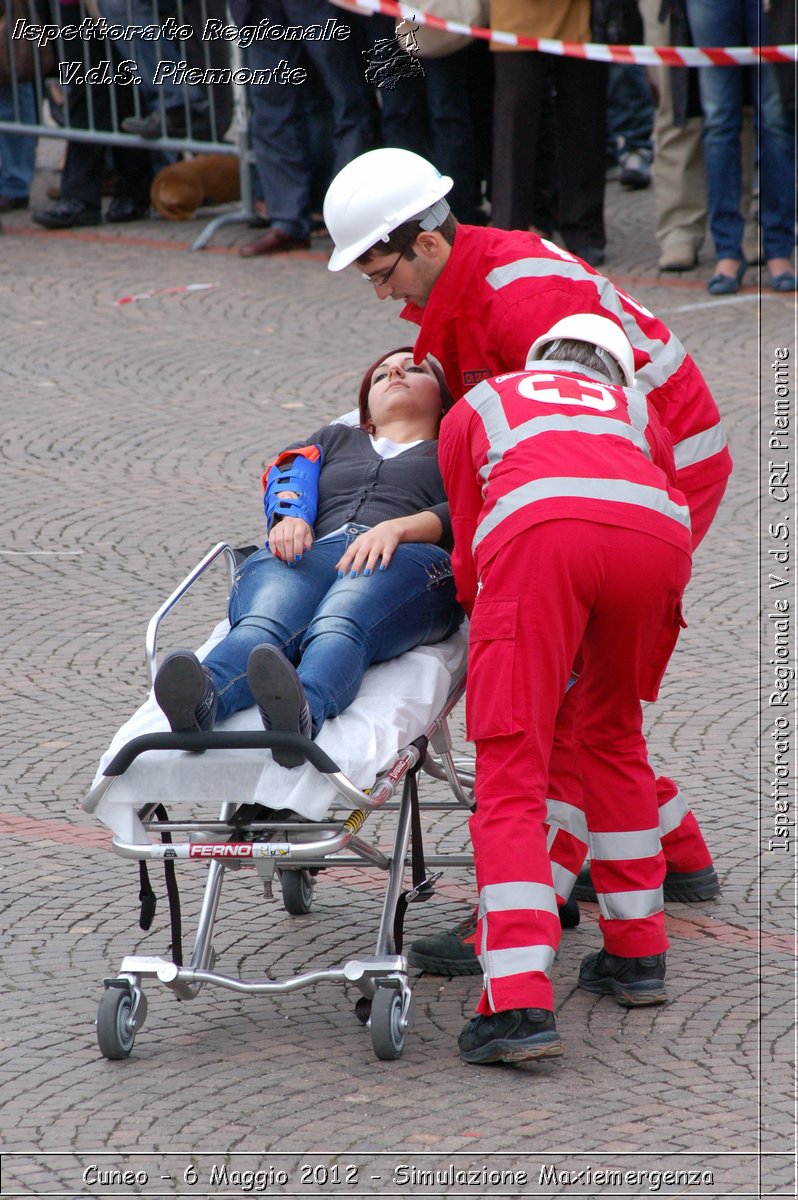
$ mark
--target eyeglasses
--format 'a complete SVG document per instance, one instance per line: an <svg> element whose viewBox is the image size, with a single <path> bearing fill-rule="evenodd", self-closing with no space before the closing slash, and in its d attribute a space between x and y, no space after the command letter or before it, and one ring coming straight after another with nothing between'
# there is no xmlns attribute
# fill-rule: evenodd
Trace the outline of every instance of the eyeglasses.
<svg viewBox="0 0 798 1200"><path fill-rule="evenodd" d="M382 287L389 281L405 252L408 247L402 247L392 265L387 270L381 271L377 271L370 275L362 273L362 278L375 287Z"/></svg>

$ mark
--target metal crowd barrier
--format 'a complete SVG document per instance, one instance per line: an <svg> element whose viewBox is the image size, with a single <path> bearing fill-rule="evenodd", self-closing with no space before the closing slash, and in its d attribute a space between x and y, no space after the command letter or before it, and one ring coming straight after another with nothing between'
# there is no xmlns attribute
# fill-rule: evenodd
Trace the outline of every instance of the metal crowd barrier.
<svg viewBox="0 0 798 1200"><path fill-rule="evenodd" d="M254 216L246 84L239 83L243 56L224 0L0 0L0 131L160 152L239 155L241 206L210 220L191 247L195 250L205 247L219 228L227 224L249 222ZM159 114L158 134L154 138L124 131L125 116L145 117L150 113ZM30 96L22 90L32 86L35 103L35 120L24 119ZM203 71L204 82L190 84L191 72ZM176 133L167 129L167 122L180 125ZM210 28L216 36L200 36Z"/></svg>

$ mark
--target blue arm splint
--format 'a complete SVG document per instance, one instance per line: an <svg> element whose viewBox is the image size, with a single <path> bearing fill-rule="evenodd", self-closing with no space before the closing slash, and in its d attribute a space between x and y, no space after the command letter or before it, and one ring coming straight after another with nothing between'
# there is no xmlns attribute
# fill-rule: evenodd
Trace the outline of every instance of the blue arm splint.
<svg viewBox="0 0 798 1200"><path fill-rule="evenodd" d="M302 518L312 528L314 524L318 505L318 485L323 455L321 446L315 445L282 452L263 475L264 505L268 529L277 520L289 516ZM297 498L279 498L281 492L296 492Z"/></svg>

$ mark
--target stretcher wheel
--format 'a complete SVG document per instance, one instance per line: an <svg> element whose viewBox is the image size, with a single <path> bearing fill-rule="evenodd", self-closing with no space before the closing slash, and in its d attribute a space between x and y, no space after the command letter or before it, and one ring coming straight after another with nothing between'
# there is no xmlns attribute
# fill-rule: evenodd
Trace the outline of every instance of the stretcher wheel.
<svg viewBox="0 0 798 1200"><path fill-rule="evenodd" d="M135 1041L135 1030L129 1025L132 1012L132 998L129 992L122 988L110 986L106 988L99 1004L97 1019L97 1038L100 1051L108 1060L120 1060L130 1055Z"/></svg>
<svg viewBox="0 0 798 1200"><path fill-rule="evenodd" d="M401 1022L402 1010L402 993L396 989L385 987L377 988L372 1001L370 1023L371 1035L374 1052L378 1059L387 1061L399 1059L404 1051L405 1033Z"/></svg>
<svg viewBox="0 0 798 1200"><path fill-rule="evenodd" d="M283 903L285 910L292 915L306 915L311 911L315 884L315 880L308 870L281 870L280 875Z"/></svg>

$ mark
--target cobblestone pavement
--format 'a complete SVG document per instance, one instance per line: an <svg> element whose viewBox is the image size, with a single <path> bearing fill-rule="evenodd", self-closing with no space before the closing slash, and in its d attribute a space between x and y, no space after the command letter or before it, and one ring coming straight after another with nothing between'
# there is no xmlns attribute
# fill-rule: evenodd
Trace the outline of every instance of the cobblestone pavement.
<svg viewBox="0 0 798 1200"><path fill-rule="evenodd" d="M204 222L170 225L162 221L60 234L39 232L25 211L9 215L0 244L3 526L0 560L4 700L0 709L5 876L2 1092L4 1196L166 1195L650 1195L794 1196L794 1119L792 1066L794 848L772 851L774 804L757 786L758 530L787 509L760 498L757 428L772 428L774 347L788 345L794 364L794 298L758 292L754 270L737 298L712 301L704 290L711 260L682 278L657 277L651 196L608 186L609 274L676 328L716 389L737 467L717 522L697 556L688 596L686 630L649 723L652 759L679 779L700 817L723 883L719 901L669 907L669 1005L631 1013L576 989L577 963L599 943L596 906L584 905L580 928L565 934L554 976L565 1056L546 1064L478 1070L459 1061L454 1038L477 998L479 980L418 977L416 1021L399 1062L378 1062L352 1011L356 992L327 984L274 999L206 989L190 1004L151 984L148 1020L128 1060L109 1063L97 1051L94 1022L103 977L116 974L125 953L165 954L170 932L162 910L146 937L137 928L137 871L110 854L108 831L79 809L102 749L144 696L143 637L146 621L175 584L214 542L253 543L263 535L258 477L270 453L350 405L362 368L376 353L408 337L392 304L379 305L353 273L334 277L324 269L329 242L280 260L241 260L234 251L249 231L229 227L201 254L185 250ZM243 870L226 881L215 942L221 970L251 978L337 964L372 950L384 885L378 872L322 875L311 915L291 918ZM448 870L434 901L409 911L407 938L455 924L473 897L471 874ZM200 640L224 607L221 585L201 593L184 623L175 618L173 644ZM198 911L203 868L179 871L187 924ZM428 842L465 848L464 821L434 820ZM122 296L201 282L217 287L114 305ZM42 204L48 175L41 171L33 199ZM638 1172L613 1185L606 1170ZM145 1171L130 1182L105 1173ZM655 1171L692 1173L658 1181Z"/></svg>

